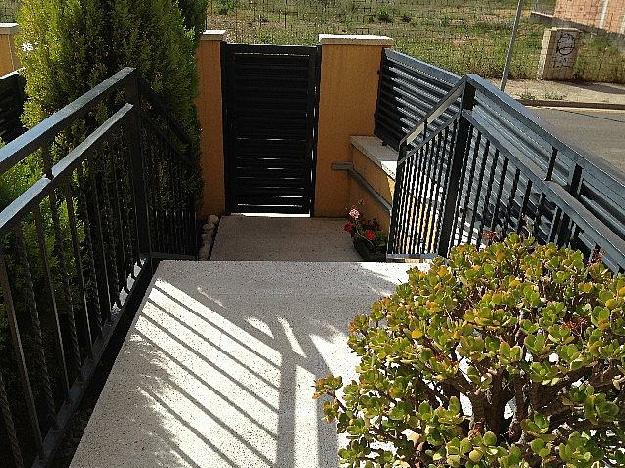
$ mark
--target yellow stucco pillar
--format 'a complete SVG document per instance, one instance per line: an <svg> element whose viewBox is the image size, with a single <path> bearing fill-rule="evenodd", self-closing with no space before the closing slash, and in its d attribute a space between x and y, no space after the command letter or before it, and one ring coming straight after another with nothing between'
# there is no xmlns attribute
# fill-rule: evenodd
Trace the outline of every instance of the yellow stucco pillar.
<svg viewBox="0 0 625 468"><path fill-rule="evenodd" d="M326 216L337 217L344 216L349 200L349 177L345 171L333 171L331 166L334 161L351 161L350 135L372 135L374 130L374 117L378 88L378 74L381 61L382 49L393 45L393 40L385 36L320 35L319 39L322 49L322 56L319 113L315 198L315 216Z"/></svg>
<svg viewBox="0 0 625 468"><path fill-rule="evenodd" d="M199 77L199 91L196 103L198 115L201 127L201 152L200 167L203 184L203 197L199 213L202 218L212 214L222 214L225 208L224 167L223 142L222 109L221 56L221 47L226 38L226 30L207 30L202 34L197 53L197 62Z"/></svg>
<svg viewBox="0 0 625 468"><path fill-rule="evenodd" d="M15 41L15 37L19 31L19 27L17 23L0 23L0 76L3 76L20 68L20 63L16 53Z"/></svg>

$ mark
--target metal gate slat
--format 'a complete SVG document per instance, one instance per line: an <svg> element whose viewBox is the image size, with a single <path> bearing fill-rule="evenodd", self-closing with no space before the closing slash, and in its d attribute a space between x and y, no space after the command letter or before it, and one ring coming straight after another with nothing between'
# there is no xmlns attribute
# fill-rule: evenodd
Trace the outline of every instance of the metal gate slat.
<svg viewBox="0 0 625 468"><path fill-rule="evenodd" d="M234 44L223 43L222 68L225 172L226 182L226 211L234 212L310 213L313 206L316 150L316 123L318 103L320 47Z"/></svg>

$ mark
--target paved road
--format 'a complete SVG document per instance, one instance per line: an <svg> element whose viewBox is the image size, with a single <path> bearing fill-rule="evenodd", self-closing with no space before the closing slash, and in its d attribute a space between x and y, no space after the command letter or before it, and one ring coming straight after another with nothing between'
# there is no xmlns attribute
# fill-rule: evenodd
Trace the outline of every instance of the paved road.
<svg viewBox="0 0 625 468"><path fill-rule="evenodd" d="M533 108L532 110L558 130L560 135L590 153L601 156L625 174L625 111L612 111L576 109Z"/></svg>

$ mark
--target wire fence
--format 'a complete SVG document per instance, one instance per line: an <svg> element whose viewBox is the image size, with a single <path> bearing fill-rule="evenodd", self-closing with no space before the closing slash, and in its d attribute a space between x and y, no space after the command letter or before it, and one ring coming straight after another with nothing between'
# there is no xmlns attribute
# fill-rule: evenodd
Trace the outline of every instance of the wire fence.
<svg viewBox="0 0 625 468"><path fill-rule="evenodd" d="M434 2L427 0L211 0L206 25L211 29L226 29L233 41L244 43L316 44L320 33L351 34L378 34L394 37L398 49L419 59L459 74L475 73L488 77L500 77L503 70L507 48L518 0L441 0ZM531 13L538 10L550 14L562 10L561 4L583 3L587 0L525 0L510 70L510 78L536 78L544 30L552 25ZM576 71L576 77L582 80L625 82L625 57L613 35L595 33L587 34ZM582 10L581 15L591 15L590 10ZM581 11L573 4L574 11Z"/></svg>
<svg viewBox="0 0 625 468"><path fill-rule="evenodd" d="M500 76L503 69L507 47L517 4L517 0L443 0L435 2L427 0L235 0L211 0L208 22L209 27L227 29L232 39L238 42L315 44L320 33L354 34L379 34L394 37L398 49L418 58L457 73L473 72L488 76ZM531 5L526 2L523 13L511 69L511 77L534 77L537 71L542 36L545 26L530 20Z"/></svg>
<svg viewBox="0 0 625 468"><path fill-rule="evenodd" d="M498 77L502 74L510 34L518 0L362 0L210 0L206 28L227 30L232 41L244 43L299 44L316 44L320 33L349 34L374 34L392 36L395 40L397 49L419 59L459 74L476 73L486 77ZM583 43L576 65L575 76L581 80L625 83L625 1L559 0L524 0L521 21L511 63L510 78L534 79L537 73L544 29L553 25L576 25L584 30ZM19 0L0 0L0 22L15 22ZM531 12L543 13L542 20Z"/></svg>

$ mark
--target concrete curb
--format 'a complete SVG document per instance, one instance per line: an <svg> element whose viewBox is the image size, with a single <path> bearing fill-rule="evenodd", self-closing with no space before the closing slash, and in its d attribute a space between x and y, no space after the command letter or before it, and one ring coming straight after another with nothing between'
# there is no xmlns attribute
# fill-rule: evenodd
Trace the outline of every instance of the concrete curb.
<svg viewBox="0 0 625 468"><path fill-rule="evenodd" d="M610 110L625 110L625 104L594 102L580 102L572 101L550 100L542 100L538 99L534 100L530 99L517 99L518 102L529 107L543 107L566 108L582 108L587 109Z"/></svg>

